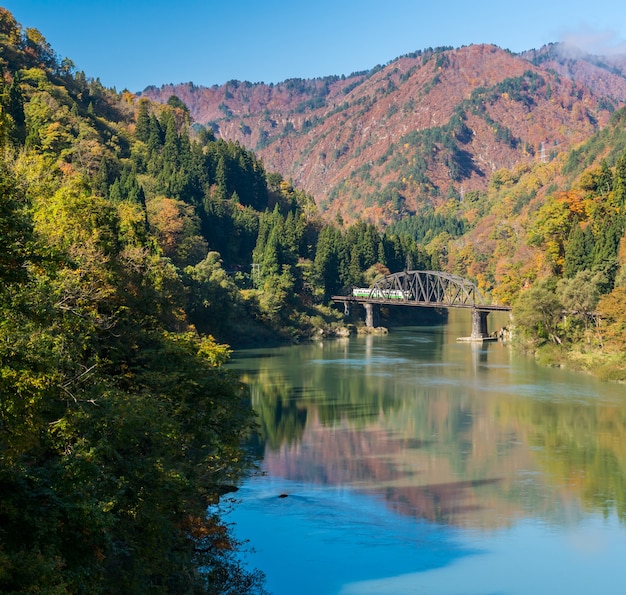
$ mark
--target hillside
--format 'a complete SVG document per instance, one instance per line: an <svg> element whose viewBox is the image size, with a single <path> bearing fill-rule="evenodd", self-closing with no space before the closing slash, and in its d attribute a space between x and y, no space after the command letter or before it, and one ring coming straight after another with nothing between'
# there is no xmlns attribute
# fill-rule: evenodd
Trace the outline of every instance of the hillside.
<svg viewBox="0 0 626 595"><path fill-rule="evenodd" d="M612 380L625 380L626 278L626 107L617 110L620 73L614 72L610 98L556 72L559 61L551 54L551 71L491 46L423 52L348 78L288 82L272 86L233 83L210 91L187 86L150 91L164 103L109 89L59 58L39 31L19 25L8 11L0 7L0 480L0 593L263 593L261 574L242 569L238 543L220 517L206 512L253 466L255 453L241 446L257 428L247 388L225 367L230 345L259 345L345 334L344 313L329 306L329 298L404 268L445 270L471 279L495 301L514 304L518 336L527 338L531 348L563 348L576 366ZM362 220L350 225L321 219L310 195L275 171L276 167L309 185L327 215L358 213L377 221L392 221L435 202L437 212L418 217L407 216L384 231ZM170 94L174 91L196 111L203 93L214 93L215 105L205 116L224 139L190 122L188 108ZM598 77L605 71L596 64L576 71ZM540 143L548 144L544 163Z"/></svg>
<svg viewBox="0 0 626 595"><path fill-rule="evenodd" d="M611 113L626 101L626 79L618 62L603 64L600 59L564 57L555 45L519 56L490 45L476 45L457 49L440 48L407 55L362 73L312 80L293 79L274 85L232 81L220 87L202 88L191 83L147 88L141 95L163 103L175 94L187 105L196 123L211 125L218 137L233 140L255 151L270 170L278 171L311 194L328 220L339 214L348 222L358 215L378 224L388 224L432 204L440 205L450 197L461 197L468 192L485 190L492 172L524 162L548 160L589 137L607 123Z"/></svg>
<svg viewBox="0 0 626 595"><path fill-rule="evenodd" d="M589 87L597 95L604 95L609 100L615 102L623 102L626 95L626 56L622 55L608 56L597 56L587 54L578 49L561 44L549 44L537 50L531 50L520 55L543 69L554 71L559 75L572 79Z"/></svg>

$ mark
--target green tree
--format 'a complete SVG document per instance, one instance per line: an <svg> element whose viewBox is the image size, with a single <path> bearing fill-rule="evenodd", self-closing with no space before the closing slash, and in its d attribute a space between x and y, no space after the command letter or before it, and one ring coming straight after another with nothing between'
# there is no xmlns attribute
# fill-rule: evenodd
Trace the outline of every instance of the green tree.
<svg viewBox="0 0 626 595"><path fill-rule="evenodd" d="M326 226L321 231L317 243L314 264L314 270L323 288L325 299L329 299L333 295L339 293L342 285L340 273L340 263L338 247L340 240L340 232L333 226Z"/></svg>
<svg viewBox="0 0 626 595"><path fill-rule="evenodd" d="M9 135L11 143L15 146L23 146L26 139L26 118L24 108L24 101L19 82L19 77L15 75L8 90L6 102L6 110L11 119L11 125Z"/></svg>
<svg viewBox="0 0 626 595"><path fill-rule="evenodd" d="M244 314L239 304L239 292L236 286L222 267L222 262L218 252L209 252L204 260L192 267L186 267L185 272L189 278L188 287L189 294L187 310L190 320L201 333L214 335L219 338L227 336L230 329L242 321Z"/></svg>
<svg viewBox="0 0 626 595"><path fill-rule="evenodd" d="M563 271L565 277L572 278L579 272L587 269L591 269L593 261L593 251L594 243L592 231L592 226L586 225L584 231L580 225L575 223L572 227L565 248L564 266Z"/></svg>
<svg viewBox="0 0 626 595"><path fill-rule="evenodd" d="M513 317L517 328L534 343L539 344L549 341L559 344L563 343L560 337L560 324L562 319L563 307L555 293L553 280L546 280L538 283L520 294L513 306Z"/></svg>
<svg viewBox="0 0 626 595"><path fill-rule="evenodd" d="M622 216L615 214L612 218L597 222L598 228L595 237L594 249L592 255L592 270L596 271L602 274L605 280L602 287L602 293L607 293L611 291L614 285L615 278L619 267L618 256L619 244L624 232L624 225Z"/></svg>
<svg viewBox="0 0 626 595"><path fill-rule="evenodd" d="M145 143L149 141L150 137L151 127L149 111L149 102L143 98L138 104L138 110L136 119L135 134L137 139Z"/></svg>
<svg viewBox="0 0 626 595"><path fill-rule="evenodd" d="M593 273L588 270L583 270L578 272L572 279L561 279L557 284L557 295L560 302L566 312L567 316L582 321L586 332L589 330L589 326L595 321L595 309L598 303L600 296L600 288L605 281L600 273Z"/></svg>
<svg viewBox="0 0 626 595"><path fill-rule="evenodd" d="M25 279L27 274L26 263L30 253L30 247L32 243L32 225L27 215L27 201L16 180L3 161L0 161L0 274L3 284Z"/></svg>

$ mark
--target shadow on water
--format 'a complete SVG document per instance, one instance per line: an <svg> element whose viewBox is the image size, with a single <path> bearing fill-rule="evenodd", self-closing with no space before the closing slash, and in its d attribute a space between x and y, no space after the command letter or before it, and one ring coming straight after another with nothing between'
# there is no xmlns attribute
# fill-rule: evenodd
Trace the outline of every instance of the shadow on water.
<svg viewBox="0 0 626 595"><path fill-rule="evenodd" d="M346 490L316 488L306 484L280 480L274 481L249 482L240 493L242 500L231 515L239 539L250 539L255 549L249 555L250 564L266 570L268 590L275 595L287 594L318 595L337 593L350 584L362 581L377 581L397 576L443 568L466 556L478 554L478 549L460 545L455 531L444 525L402 518L381 507L376 499Z"/></svg>

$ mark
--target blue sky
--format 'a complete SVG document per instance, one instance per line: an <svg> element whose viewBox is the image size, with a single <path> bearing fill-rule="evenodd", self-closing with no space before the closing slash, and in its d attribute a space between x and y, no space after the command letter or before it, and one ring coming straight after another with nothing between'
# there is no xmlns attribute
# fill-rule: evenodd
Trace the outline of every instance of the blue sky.
<svg viewBox="0 0 626 595"><path fill-rule="evenodd" d="M305 78L345 74L368 69L404 54L429 47L492 43L515 52L539 47L548 42L570 39L599 53L622 50L626 54L626 6L621 0L570 1L528 0L522 3L496 1L378 0L315 0L311 2L288 0L5 0L0 4L11 11L22 26L38 28L61 57L68 57L90 77L99 77L105 86L141 92L146 86L193 81L199 85L221 84L232 79L271 83L295 77Z"/></svg>

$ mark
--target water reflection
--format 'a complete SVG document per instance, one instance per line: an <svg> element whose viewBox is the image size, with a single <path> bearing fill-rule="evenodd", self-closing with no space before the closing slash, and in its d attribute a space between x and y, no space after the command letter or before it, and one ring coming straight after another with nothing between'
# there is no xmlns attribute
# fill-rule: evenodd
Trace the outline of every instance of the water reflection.
<svg viewBox="0 0 626 595"><path fill-rule="evenodd" d="M566 371L541 369L525 359L512 358L508 349L500 344L467 345L455 342L455 337L467 334L464 320L451 318L450 324L440 327L404 329L385 337L372 336L276 350L270 352L249 352L234 362L249 385L262 429L265 471L273 477L316 486L347 487L383 501L390 510L415 518L468 527L504 527L527 515L553 520L574 505L615 512L623 521L626 511L626 405L623 387L605 385Z"/></svg>
<svg viewBox="0 0 626 595"><path fill-rule="evenodd" d="M451 528L434 526L426 522L405 523L403 518L388 512L377 500L346 489L317 486L276 478L256 477L243 487L241 497L244 503L239 506L235 520L242 536L251 540L255 548L253 565L267 571L269 592L276 594L322 595L341 592L351 584L359 592L382 593L380 582L392 577L407 576L414 572L425 573L450 566L468 556L479 554L480 550L471 544L459 543L456 533ZM276 493L286 489L291 494L285 498L277 498ZM394 589L388 593L401 593Z"/></svg>

